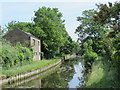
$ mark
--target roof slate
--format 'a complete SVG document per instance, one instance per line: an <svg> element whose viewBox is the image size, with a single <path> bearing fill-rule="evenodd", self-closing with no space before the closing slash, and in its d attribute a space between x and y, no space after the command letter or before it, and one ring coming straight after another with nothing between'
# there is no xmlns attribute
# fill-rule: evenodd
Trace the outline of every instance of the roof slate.
<svg viewBox="0 0 120 90"><path fill-rule="evenodd" d="M17 30L18 30L22 32L31 37L39 39L40 38L35 37L35 36L28 32L26 32L18 28L14 29Z"/></svg>

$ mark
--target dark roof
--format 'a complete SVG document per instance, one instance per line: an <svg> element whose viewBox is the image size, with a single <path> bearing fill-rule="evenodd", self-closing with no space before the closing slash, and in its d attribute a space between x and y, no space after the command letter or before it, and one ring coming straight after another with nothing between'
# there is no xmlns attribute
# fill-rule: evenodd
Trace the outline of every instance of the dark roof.
<svg viewBox="0 0 120 90"><path fill-rule="evenodd" d="M26 32L18 28L14 29L17 30L18 30L26 34L31 37L39 39L40 38L35 37L35 36L28 32Z"/></svg>

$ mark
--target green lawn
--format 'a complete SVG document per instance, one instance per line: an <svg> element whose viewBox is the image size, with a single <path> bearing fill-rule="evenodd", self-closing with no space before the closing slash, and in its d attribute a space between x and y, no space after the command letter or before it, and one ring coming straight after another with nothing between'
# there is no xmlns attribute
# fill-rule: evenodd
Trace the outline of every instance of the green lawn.
<svg viewBox="0 0 120 90"><path fill-rule="evenodd" d="M58 58L55 58L57 59L45 60L33 61L29 64L21 66L17 66L10 68L7 70L2 70L2 75L8 76L15 75L17 74L26 72L37 69L47 66L50 64L51 64L60 60L62 59Z"/></svg>
<svg viewBox="0 0 120 90"><path fill-rule="evenodd" d="M118 77L118 73L119 74L116 69L109 66L107 62L106 64L104 63L103 65L103 62L99 61L98 62L93 64L92 71L90 75L88 76L88 80L86 84L86 87L89 88L118 88L119 87L120 89L120 82L117 77Z"/></svg>

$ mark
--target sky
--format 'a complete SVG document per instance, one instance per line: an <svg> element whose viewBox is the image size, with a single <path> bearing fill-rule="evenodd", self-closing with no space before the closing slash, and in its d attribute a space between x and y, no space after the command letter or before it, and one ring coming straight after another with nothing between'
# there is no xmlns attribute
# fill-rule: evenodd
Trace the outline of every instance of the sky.
<svg viewBox="0 0 120 90"><path fill-rule="evenodd" d="M37 11L40 7L44 6L52 8L58 8L59 12L61 12L63 14L63 18L61 18L65 20L65 26L67 31L72 38L72 39L76 41L78 37L74 32L75 32L75 30L79 24L79 22L75 19L79 16L82 16L82 11L91 9L95 9L97 8L95 4L97 3L97 4L101 3L114 2L119 0L0 0L0 25L3 27L8 24L8 22L12 21L27 22L32 22L34 15L34 11Z"/></svg>

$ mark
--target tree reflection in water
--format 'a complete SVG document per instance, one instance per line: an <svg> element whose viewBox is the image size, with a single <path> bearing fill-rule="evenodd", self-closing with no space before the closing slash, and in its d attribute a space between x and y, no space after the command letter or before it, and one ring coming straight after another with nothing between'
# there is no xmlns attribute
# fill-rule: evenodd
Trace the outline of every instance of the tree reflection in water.
<svg viewBox="0 0 120 90"><path fill-rule="evenodd" d="M46 71L35 76L33 76L27 79L17 82L13 84L8 85L4 85L4 87L19 88L74 88L83 86L85 84L84 75L84 65L80 62L83 61L79 58L73 58L75 59L71 59L66 61L61 64L61 65L62 66L58 65Z"/></svg>
<svg viewBox="0 0 120 90"><path fill-rule="evenodd" d="M44 88L74 88L79 87L84 85L85 81L84 80L84 76L83 78L84 74L83 69L84 69L83 65L80 61L80 59L78 59L74 58L76 59L69 60L65 62L61 66L57 71L41 80L42 83L41 87Z"/></svg>

